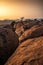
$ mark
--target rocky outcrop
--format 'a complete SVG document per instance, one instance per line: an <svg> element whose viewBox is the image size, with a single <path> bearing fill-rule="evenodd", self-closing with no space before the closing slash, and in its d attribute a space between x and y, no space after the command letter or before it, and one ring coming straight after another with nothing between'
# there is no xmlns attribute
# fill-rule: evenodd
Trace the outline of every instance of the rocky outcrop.
<svg viewBox="0 0 43 65"><path fill-rule="evenodd" d="M15 52L9 59L5 65L43 65L43 37L41 35L41 37L30 39L27 40L22 43Z"/></svg>
<svg viewBox="0 0 43 65"><path fill-rule="evenodd" d="M4 65L4 64L7 60L12 54L16 49L17 48L19 44L18 35L14 32L13 32L11 28L7 27L5 28L1 28L0 31L0 65Z"/></svg>
<svg viewBox="0 0 43 65"><path fill-rule="evenodd" d="M17 38L16 38L16 35L15 32L12 32L11 29L9 29L7 28L7 32L3 34L5 34L5 37L3 38L3 36L0 36L1 39L0 39L0 43L2 43L2 44L0 44L1 47L0 47L1 50L0 51L2 54L3 50L5 50L6 47L8 48L6 50L7 50L7 52L6 51L4 51L4 55L3 54L1 55L2 57L1 57L1 61L3 57L5 58L5 56L7 56L7 57L9 58L5 64L5 65L43 65L43 20L42 21L39 21L35 19L35 20L30 20L30 21L22 21L22 22L19 22L19 23L17 22L17 25L14 26L15 27L15 30L19 37L19 43L20 43L20 45L18 44L18 41L16 40ZM8 57L8 55L12 50L14 53L12 54L12 56L10 55L9 56L11 56L10 58ZM15 52L15 48L17 48ZM12 44L15 43L15 45ZM15 36L13 34L15 34ZM5 42L4 40L6 40ZM8 42L9 39L9 42ZM8 54L5 53L8 53ZM21 24L21 23L23 23ZM21 32L21 31L23 31ZM10 32L8 33L8 32ZM6 42L7 41L7 43ZM7 45L7 44L9 44ZM5 48L3 49L3 48ZM8 51L10 51L8 52ZM27 22L27 23L26 22ZM7 34L6 33L7 33ZM3 39L3 40L2 39ZM3 43L4 43L4 44ZM5 44L6 43L6 44ZM18 45L17 44L18 44ZM16 46L17 45L17 46ZM19 46L18 45L19 45ZM18 47L18 48L17 47ZM14 50L14 51L13 50ZM6 54L6 55L5 55ZM5 55L5 56L4 56ZM1 65L2 65L2 64Z"/></svg>
<svg viewBox="0 0 43 65"><path fill-rule="evenodd" d="M20 43L19 47L17 49L8 60L5 64L6 65L43 65L43 25L36 25L34 26L33 26L29 29L27 30L19 37ZM22 41L21 42L21 40L22 40Z"/></svg>
<svg viewBox="0 0 43 65"><path fill-rule="evenodd" d="M19 37L24 33L24 29L22 25L21 28L20 26L17 30L16 28L16 32Z"/></svg>
<svg viewBox="0 0 43 65"><path fill-rule="evenodd" d="M29 20L21 21L17 22L16 27L15 25L16 31L19 37L27 30L31 29L33 26L41 26L42 25L43 27L43 19L42 21L40 20L34 19L36 20Z"/></svg>
<svg viewBox="0 0 43 65"><path fill-rule="evenodd" d="M43 36L43 25L40 26L38 25L36 26L34 26L24 32L19 38L20 43L26 40L26 39L33 38L41 36Z"/></svg>

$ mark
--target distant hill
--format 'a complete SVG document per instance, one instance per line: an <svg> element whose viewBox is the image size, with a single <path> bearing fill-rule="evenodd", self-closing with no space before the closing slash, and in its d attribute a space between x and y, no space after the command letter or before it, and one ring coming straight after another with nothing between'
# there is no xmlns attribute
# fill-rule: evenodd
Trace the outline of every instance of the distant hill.
<svg viewBox="0 0 43 65"><path fill-rule="evenodd" d="M9 24L14 20L0 20L0 25L4 25Z"/></svg>

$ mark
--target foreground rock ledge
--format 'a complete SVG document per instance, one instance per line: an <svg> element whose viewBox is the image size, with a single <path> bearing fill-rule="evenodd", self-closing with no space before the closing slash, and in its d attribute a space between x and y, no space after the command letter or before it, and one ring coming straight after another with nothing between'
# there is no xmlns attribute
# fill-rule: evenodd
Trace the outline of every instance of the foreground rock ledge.
<svg viewBox="0 0 43 65"><path fill-rule="evenodd" d="M16 51L8 60L5 64L6 65L43 65L43 37L41 36L42 37L32 38L34 39L29 39L24 42L20 45Z"/></svg>

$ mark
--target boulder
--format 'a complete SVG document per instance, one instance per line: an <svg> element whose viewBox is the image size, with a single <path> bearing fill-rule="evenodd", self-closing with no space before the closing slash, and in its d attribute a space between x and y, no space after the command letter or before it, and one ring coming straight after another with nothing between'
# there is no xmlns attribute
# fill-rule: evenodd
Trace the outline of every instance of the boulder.
<svg viewBox="0 0 43 65"><path fill-rule="evenodd" d="M13 54L8 60L5 64L6 65L43 65L43 36L40 37L31 39L28 39L21 44L17 49L15 52L14 54L13 52Z"/></svg>
<svg viewBox="0 0 43 65"><path fill-rule="evenodd" d="M19 43L18 35L14 32L12 30L10 27L5 27L7 28L1 28L0 31L0 65L4 65L4 64L12 54L16 49L18 47Z"/></svg>
<svg viewBox="0 0 43 65"><path fill-rule="evenodd" d="M24 41L29 38L30 39L31 38L40 37L38 36L43 36L43 25L39 26L38 25L34 26L24 32L19 38L20 43Z"/></svg>

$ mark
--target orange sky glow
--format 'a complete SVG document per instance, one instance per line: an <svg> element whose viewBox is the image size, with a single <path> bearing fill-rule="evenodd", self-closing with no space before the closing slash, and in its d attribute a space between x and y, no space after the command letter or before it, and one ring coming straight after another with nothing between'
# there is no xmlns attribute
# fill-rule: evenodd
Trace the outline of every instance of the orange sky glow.
<svg viewBox="0 0 43 65"><path fill-rule="evenodd" d="M42 8L43 5L41 1L41 4L38 0L38 2L33 2L35 1L32 2L29 0L30 1L26 0L28 1L24 0L20 1L21 0L0 0L0 19L14 19L22 17L22 16L26 18L43 18L43 6Z"/></svg>

